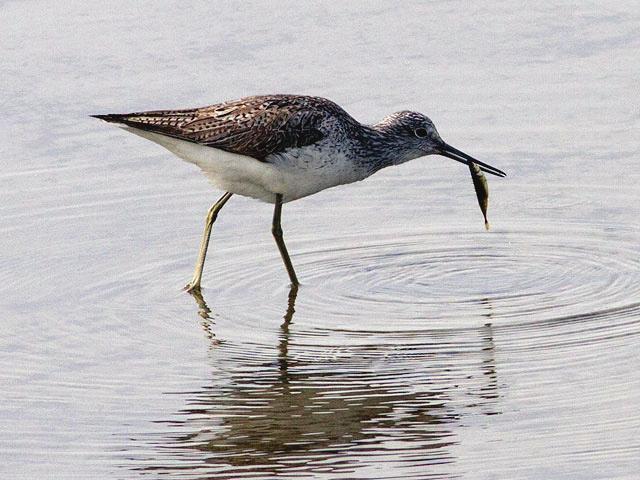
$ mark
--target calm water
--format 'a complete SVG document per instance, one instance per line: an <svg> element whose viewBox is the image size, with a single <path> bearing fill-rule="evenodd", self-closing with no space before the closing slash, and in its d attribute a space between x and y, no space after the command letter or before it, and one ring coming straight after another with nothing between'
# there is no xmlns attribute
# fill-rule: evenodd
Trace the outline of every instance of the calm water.
<svg viewBox="0 0 640 480"><path fill-rule="evenodd" d="M1 478L292 478L635 479L640 468L640 138L639 89L640 8L630 2L545 3L524 8L517 2L364 3L282 4L278 12L265 3L234 5L201 3L0 1L1 96L0 145L0 472ZM271 92L313 93L333 98L360 120L373 122L392 111L410 108L430 114L446 141L510 173L506 180L491 178L490 232L485 233L467 168L438 156L419 159L355 185L339 187L285 206L283 224L291 255L303 285L293 296L270 233L271 206L235 196L222 212L215 229L200 300L179 290L191 275L206 209L219 195L195 168L174 158L157 146L86 117L89 113L195 106L250 94Z"/></svg>

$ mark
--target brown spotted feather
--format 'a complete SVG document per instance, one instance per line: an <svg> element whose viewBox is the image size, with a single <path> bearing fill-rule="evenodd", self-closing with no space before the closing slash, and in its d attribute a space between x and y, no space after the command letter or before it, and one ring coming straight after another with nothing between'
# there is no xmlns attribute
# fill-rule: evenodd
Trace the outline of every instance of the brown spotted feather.
<svg viewBox="0 0 640 480"><path fill-rule="evenodd" d="M338 116L349 123L358 124L343 109L331 101L318 97L286 95L271 95L269 96L255 96L200 108L184 110L165 110L95 116L101 119L145 130L251 157L264 161L268 155L299 147L314 144L326 136L322 123L327 117Z"/></svg>

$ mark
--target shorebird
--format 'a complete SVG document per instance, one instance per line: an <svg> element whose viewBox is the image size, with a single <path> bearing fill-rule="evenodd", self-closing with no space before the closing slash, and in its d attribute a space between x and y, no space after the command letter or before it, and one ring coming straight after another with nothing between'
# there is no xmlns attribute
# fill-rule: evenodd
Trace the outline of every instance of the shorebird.
<svg viewBox="0 0 640 480"><path fill-rule="evenodd" d="M200 290L202 274L213 224L219 212L234 193L275 204L272 225L272 232L293 287L298 287L299 283L285 244L281 224L282 205L331 187L363 180L383 168L428 155L438 154L468 165L475 163L485 172L502 177L506 175L503 171L484 163L449 145L442 140L431 120L423 114L411 111L394 112L375 125L361 124L333 101L319 97L295 95L265 95L244 98L194 109L148 111L123 114L92 115L93 117L116 124L128 131L159 144L177 156L200 167L213 185L226 192L208 211L194 274L185 289L192 292Z"/></svg>

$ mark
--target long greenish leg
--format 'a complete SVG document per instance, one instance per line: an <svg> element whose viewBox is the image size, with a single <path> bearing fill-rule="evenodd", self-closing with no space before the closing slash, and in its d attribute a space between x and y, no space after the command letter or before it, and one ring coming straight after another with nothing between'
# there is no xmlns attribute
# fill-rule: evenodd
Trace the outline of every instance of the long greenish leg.
<svg viewBox="0 0 640 480"><path fill-rule="evenodd" d="M200 246L198 259L192 279L185 287L185 290L190 292L200 289L201 279L213 223L214 223L220 210L226 203L233 194L227 191L209 210L206 219L205 227Z"/></svg>
<svg viewBox="0 0 640 480"><path fill-rule="evenodd" d="M298 286L299 283L284 242L283 238L283 234L281 226L282 194L276 194L276 199L275 203L272 227L272 232L291 281L293 286Z"/></svg>

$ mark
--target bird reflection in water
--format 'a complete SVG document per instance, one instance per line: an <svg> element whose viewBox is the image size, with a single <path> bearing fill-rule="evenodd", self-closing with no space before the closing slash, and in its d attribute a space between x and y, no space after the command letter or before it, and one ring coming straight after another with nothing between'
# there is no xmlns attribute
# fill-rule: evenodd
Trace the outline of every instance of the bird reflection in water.
<svg viewBox="0 0 640 480"><path fill-rule="evenodd" d="M289 292L284 320L279 330L276 359L271 346L267 354L263 348L254 353L218 340L212 331L214 315L199 292L194 296L217 357L243 351L243 359L228 359L234 366L226 372L215 363L212 384L189 394L188 408L180 412L178 421L171 421L174 431L152 441L157 458L145 458L145 466L136 470L170 474L189 470L190 478L227 478L251 473L251 478L270 478L298 474L327 474L339 476L356 472L361 468L384 464L396 474L407 475L428 467L434 478L449 478L447 465L456 461L451 448L458 441L455 432L465 414L496 414L496 408L485 408L498 398L492 330L489 321L479 329L443 331L414 331L383 335L369 334L364 343L346 343L333 355L332 348L314 343L314 336L294 327L293 321L298 290L294 288ZM467 360L470 354L479 360L473 368ZM469 341L473 343L473 352L468 349ZM459 340L466 346L460 349Z"/></svg>

